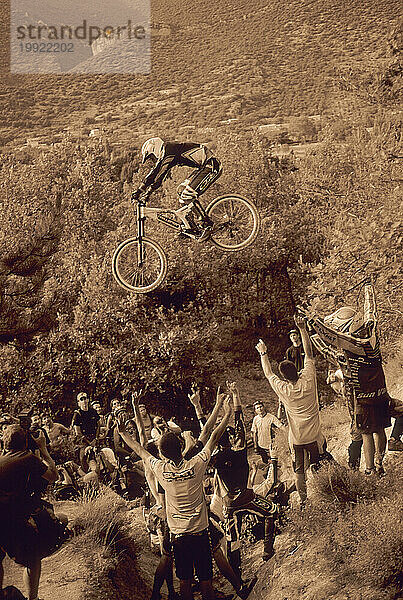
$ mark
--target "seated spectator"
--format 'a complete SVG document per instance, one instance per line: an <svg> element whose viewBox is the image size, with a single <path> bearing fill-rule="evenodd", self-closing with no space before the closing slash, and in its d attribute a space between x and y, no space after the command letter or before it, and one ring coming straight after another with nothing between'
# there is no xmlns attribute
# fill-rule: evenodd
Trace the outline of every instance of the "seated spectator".
<svg viewBox="0 0 403 600"><path fill-rule="evenodd" d="M51 447L58 444L64 437L70 435L71 430L60 423L52 421L52 416L48 415L43 418L43 426L46 431L49 438Z"/></svg>
<svg viewBox="0 0 403 600"><path fill-rule="evenodd" d="M106 429L107 419L106 415L104 415L101 403L98 401L94 401L91 405L94 410L98 413L99 417L99 437L104 439L106 436Z"/></svg>
<svg viewBox="0 0 403 600"><path fill-rule="evenodd" d="M85 449L89 446L94 444L99 434L99 424L100 418L97 412L89 404L89 398L86 392L80 392L77 396L77 400L78 408L74 411L71 425L76 436L79 446L79 457L81 465L84 471L88 471L88 465L85 461Z"/></svg>
<svg viewBox="0 0 403 600"><path fill-rule="evenodd" d="M110 412L106 417L106 424L105 439L110 447L113 448L113 431L116 424L116 412L124 408L122 402L118 398L114 398L111 402L110 407L111 408Z"/></svg>
<svg viewBox="0 0 403 600"><path fill-rule="evenodd" d="M48 554L48 532L32 522L31 516L38 508L36 503L37 495L42 493L48 482L54 482L57 478L55 463L48 453L44 435L41 431L36 440L36 444L41 454L41 460L27 450L27 432L17 425L11 425L3 432L4 454L0 458L0 590L2 586L4 573L2 562L6 554L17 563L25 567L25 580L28 590L28 600L37 600L41 569L41 559Z"/></svg>

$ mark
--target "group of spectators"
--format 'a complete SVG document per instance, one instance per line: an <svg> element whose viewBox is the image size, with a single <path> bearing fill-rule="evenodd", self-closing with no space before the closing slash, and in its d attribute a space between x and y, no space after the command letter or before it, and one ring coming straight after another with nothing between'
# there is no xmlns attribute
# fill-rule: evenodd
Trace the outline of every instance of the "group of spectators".
<svg viewBox="0 0 403 600"><path fill-rule="evenodd" d="M82 487L108 485L127 499L145 496L143 512L147 529L160 557L154 578L151 600L160 600L162 585L166 582L169 600L178 600L173 581L173 564L179 581L181 600L190 600L197 584L204 600L226 597L213 587L213 561L241 599L248 597L257 579L243 579L241 559L241 539L247 525L253 529L256 539L263 539L262 561L269 561L274 553L274 543L282 509L288 505L291 493L296 490L301 510L305 509L308 495L307 476L332 460L322 431L313 345L329 362L328 382L346 401L351 419L351 442L348 452L348 465L358 470L363 446L366 476L382 476L386 441L385 429L395 416L395 424L389 442L389 451L402 450L402 404L387 393L380 352L372 284L367 282L364 289L365 299L363 313L347 306L324 318L300 312L295 317L295 328L289 333L291 344L275 372L265 343L260 339L256 346L264 374L278 399L278 415L269 414L263 401L255 401L251 437L255 460L249 445L239 388L236 382L227 381L225 389L218 388L214 406L209 416L203 413L199 388L194 384L188 396L199 424L197 434L160 415L150 415L142 399L142 389L132 394L131 406L119 399L112 400L110 413L105 415L99 402L91 402L87 392L79 392L70 427L54 422L51 417L25 413L16 418L8 415L2 433L3 454L0 458L0 560L7 554L26 568L26 581L30 600L37 600L41 558L45 555L38 525L31 521L37 507L33 498L39 498L49 481L53 483L56 498L74 497ZM294 476L294 482L280 481L277 456L273 442L276 430L287 432ZM75 457L56 466L51 456L67 440L75 440ZM0 566L0 585L4 573Z"/></svg>

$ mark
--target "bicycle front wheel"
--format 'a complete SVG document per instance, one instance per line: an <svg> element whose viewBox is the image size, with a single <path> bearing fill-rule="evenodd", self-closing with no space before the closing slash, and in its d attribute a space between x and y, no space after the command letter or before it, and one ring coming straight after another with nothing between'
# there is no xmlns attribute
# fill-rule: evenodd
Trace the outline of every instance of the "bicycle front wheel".
<svg viewBox="0 0 403 600"><path fill-rule="evenodd" d="M214 224L210 239L214 244L223 250L228 251L237 251L247 247L253 243L258 235L260 224L260 216L254 203L241 196L236 195L220 196L213 200L206 209L206 213L213 220Z"/></svg>
<svg viewBox="0 0 403 600"><path fill-rule="evenodd" d="M137 293L146 293L154 290L161 285L165 278L167 273L167 259L164 251L158 243L153 240L146 238L142 238L141 242L136 238L129 238L121 243L117 248L113 256L112 263L112 272L118 284L125 289Z"/></svg>

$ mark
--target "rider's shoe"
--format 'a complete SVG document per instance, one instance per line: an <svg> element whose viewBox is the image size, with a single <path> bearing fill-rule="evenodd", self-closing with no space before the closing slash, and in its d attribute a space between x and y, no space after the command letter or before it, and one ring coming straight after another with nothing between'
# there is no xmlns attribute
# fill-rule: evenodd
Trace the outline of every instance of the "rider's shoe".
<svg viewBox="0 0 403 600"><path fill-rule="evenodd" d="M182 239L187 239L192 238L199 242L204 242L209 238L212 231L213 227L209 225L203 227L199 229L198 228L190 229L183 229L179 232L178 237Z"/></svg>
<svg viewBox="0 0 403 600"><path fill-rule="evenodd" d="M196 234L196 240L199 242L203 242L209 239L210 236L213 228L213 227L209 225L205 227L202 230Z"/></svg>

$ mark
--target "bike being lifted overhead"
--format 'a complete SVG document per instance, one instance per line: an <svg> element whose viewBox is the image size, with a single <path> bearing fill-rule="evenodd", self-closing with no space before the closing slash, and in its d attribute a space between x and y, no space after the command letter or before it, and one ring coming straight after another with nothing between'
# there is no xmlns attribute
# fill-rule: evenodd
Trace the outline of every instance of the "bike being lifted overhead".
<svg viewBox="0 0 403 600"><path fill-rule="evenodd" d="M152 218L172 228L183 236L198 240L197 235L188 229L188 223L186 216L195 211L211 224L207 239L203 236L203 241L211 241L214 245L227 252L234 252L245 248L254 242L259 231L260 219L257 209L253 202L239 195L226 195L214 198L204 210L198 199L176 210L157 207L147 207L148 194L144 194L136 202L137 222L137 236L129 238L120 243L114 253L112 261L112 272L118 284L126 290L138 293L145 293L153 291L161 285L167 274L168 265L166 255L160 244L145 235L145 222L147 218Z"/></svg>

